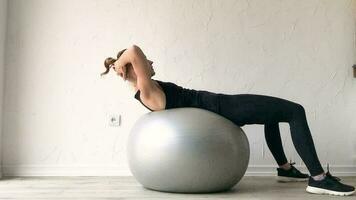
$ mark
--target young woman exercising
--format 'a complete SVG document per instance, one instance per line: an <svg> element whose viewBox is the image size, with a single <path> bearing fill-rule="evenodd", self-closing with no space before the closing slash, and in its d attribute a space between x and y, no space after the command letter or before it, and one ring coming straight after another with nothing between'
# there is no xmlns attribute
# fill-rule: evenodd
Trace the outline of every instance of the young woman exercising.
<svg viewBox="0 0 356 200"><path fill-rule="evenodd" d="M243 126L247 124L263 124L266 142L274 158L279 166L277 179L282 182L293 181L308 181L307 192L318 194L347 195L352 195L355 191L354 187L340 182L340 178L331 175L328 168L326 174L319 161L308 125L305 111L302 105L294 102L279 98L270 96L251 94L236 94L232 95L217 93L201 90L187 89L170 82L159 81L151 78L156 74L152 65L152 61L147 59L145 55L138 46L134 45L119 52L116 59L112 58L107 58L104 63L106 70L101 75L107 74L111 67L121 77L126 81L128 81L135 90L135 98L141 102L145 107L151 111L155 111L183 107L194 107L208 110L216 113L230 120L239 126ZM292 140L297 152L302 159L310 173L311 176L302 173L292 165L296 163L288 163L282 145L279 128L279 122L285 122L289 123Z"/></svg>

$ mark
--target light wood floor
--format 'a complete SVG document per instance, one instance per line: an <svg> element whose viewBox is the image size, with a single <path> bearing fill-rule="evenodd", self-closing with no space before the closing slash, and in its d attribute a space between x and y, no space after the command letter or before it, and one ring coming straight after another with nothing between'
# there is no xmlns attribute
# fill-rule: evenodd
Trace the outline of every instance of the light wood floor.
<svg viewBox="0 0 356 200"><path fill-rule="evenodd" d="M245 176L241 180L233 189L228 192L223 193L203 194L186 194L166 193L149 190L144 188L132 177L3 177L0 181L0 199L44 199L48 200L53 199L77 199L75 200L84 199L88 200L101 199L135 200L172 199L212 199L216 200L223 199L251 199L255 200L260 199L280 199L287 200L291 199L295 200L308 199L328 199L343 198L356 200L356 195L342 197L310 194L305 191L308 182L279 183L275 181L275 177L262 177ZM347 184L356 185L356 177L340 177L343 183Z"/></svg>

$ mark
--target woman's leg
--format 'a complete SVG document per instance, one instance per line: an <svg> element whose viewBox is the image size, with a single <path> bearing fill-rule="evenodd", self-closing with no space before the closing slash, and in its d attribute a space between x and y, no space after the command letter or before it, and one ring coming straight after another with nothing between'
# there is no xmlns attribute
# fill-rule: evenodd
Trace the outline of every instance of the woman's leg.
<svg viewBox="0 0 356 200"><path fill-rule="evenodd" d="M280 133L279 126L278 122L274 123L266 123L264 126L264 130L266 142L270 150L278 165L280 166L284 165L288 162L283 149Z"/></svg>
<svg viewBox="0 0 356 200"><path fill-rule="evenodd" d="M315 176L324 173L324 171L320 163L315 149L314 144L310 130L307 121L305 111L303 106L298 105L293 109L294 113L292 118L289 122L292 140L297 152L301 157L310 172L311 176Z"/></svg>
<svg viewBox="0 0 356 200"><path fill-rule="evenodd" d="M299 104L280 98L262 95L245 94L231 95L226 95L222 94L219 98L219 114L229 119L238 125L241 126L248 124L264 124L267 131L265 134L268 145L278 164L285 164L286 159L284 154L278 127L278 122L288 122L290 126L291 137L298 154L306 165L309 171L312 176L318 175L324 172L317 156L312 137L308 126L304 108Z"/></svg>

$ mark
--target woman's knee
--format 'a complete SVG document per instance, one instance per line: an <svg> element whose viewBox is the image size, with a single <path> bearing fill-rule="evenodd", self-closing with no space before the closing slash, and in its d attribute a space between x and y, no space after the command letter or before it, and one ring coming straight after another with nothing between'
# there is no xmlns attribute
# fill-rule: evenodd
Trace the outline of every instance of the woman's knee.
<svg viewBox="0 0 356 200"><path fill-rule="evenodd" d="M296 115L303 115L304 117L305 113L305 109L304 106L303 106L300 104L296 103L293 107L293 113Z"/></svg>

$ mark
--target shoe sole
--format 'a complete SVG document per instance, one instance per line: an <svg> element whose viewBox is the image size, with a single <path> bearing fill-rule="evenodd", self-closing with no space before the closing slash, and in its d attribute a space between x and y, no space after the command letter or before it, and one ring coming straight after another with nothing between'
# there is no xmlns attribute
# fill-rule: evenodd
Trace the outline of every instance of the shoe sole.
<svg viewBox="0 0 356 200"><path fill-rule="evenodd" d="M329 190L321 188L314 187L310 186L309 185L306 189L307 192L315 194L325 194L341 196L347 196L351 195L355 193L355 189L354 191L346 192L342 192Z"/></svg>
<svg viewBox="0 0 356 200"><path fill-rule="evenodd" d="M276 179L278 182L303 182L308 181L309 178L299 178L287 177L277 176Z"/></svg>

